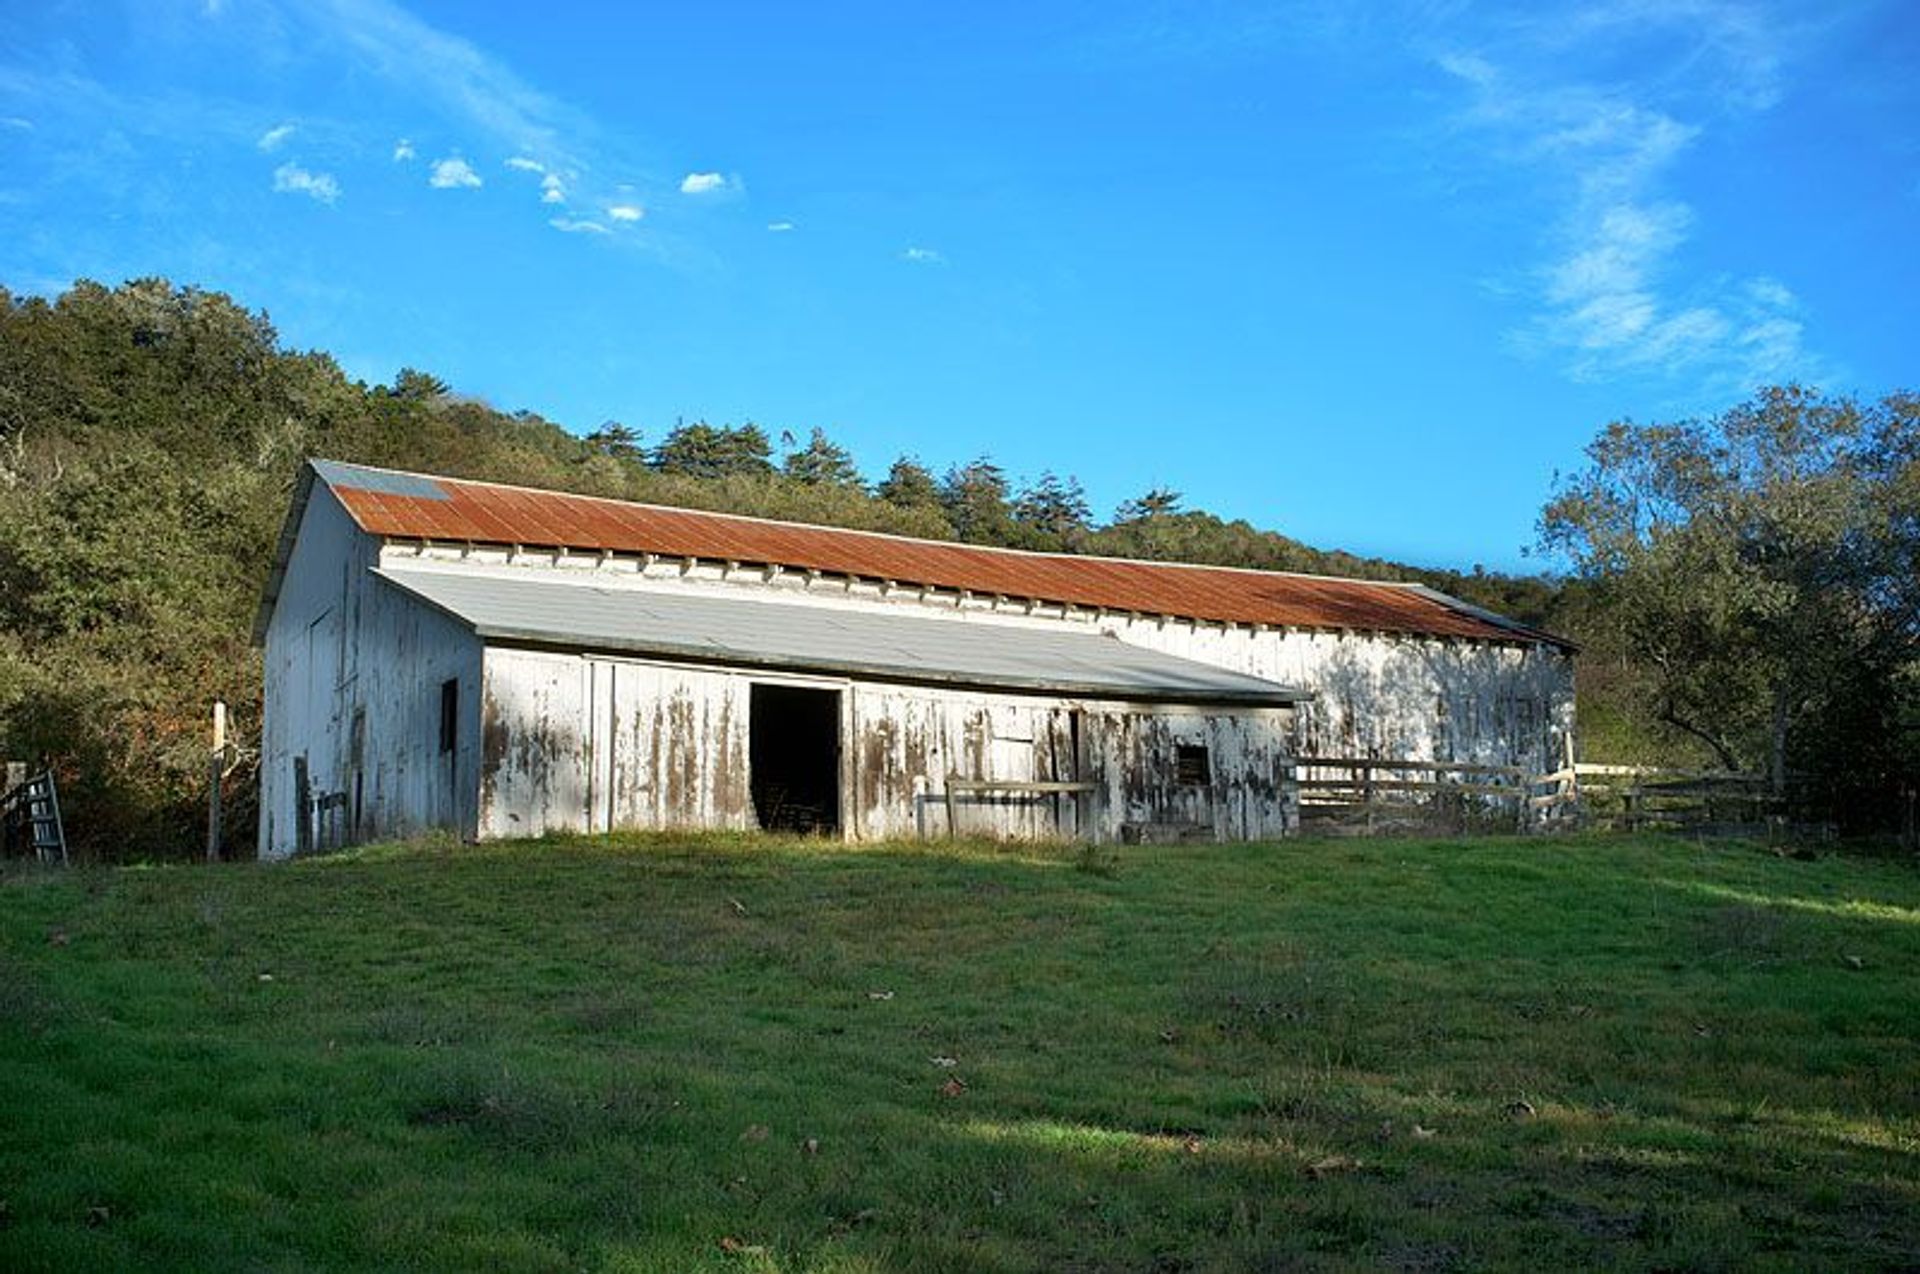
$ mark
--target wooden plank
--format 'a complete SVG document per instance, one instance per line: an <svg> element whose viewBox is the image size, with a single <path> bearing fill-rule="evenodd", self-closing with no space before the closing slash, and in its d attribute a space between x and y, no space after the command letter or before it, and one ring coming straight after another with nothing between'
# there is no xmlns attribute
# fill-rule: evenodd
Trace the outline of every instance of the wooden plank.
<svg viewBox="0 0 1920 1274"><path fill-rule="evenodd" d="M1363 792L1394 791L1471 794L1516 797L1523 794L1524 788L1512 785L1475 784L1410 780L1345 779L1341 780L1303 780L1298 784L1303 792L1314 790L1340 791L1355 790Z"/></svg>
<svg viewBox="0 0 1920 1274"><path fill-rule="evenodd" d="M1579 762L1574 768L1577 776L1662 778L1717 782L1765 784L1767 779L1765 775L1709 770L1699 771L1660 767L1605 765Z"/></svg>
<svg viewBox="0 0 1920 1274"><path fill-rule="evenodd" d="M208 818L206 844L206 857L209 862L219 861L221 853L222 808L222 789L227 751L227 704L217 699L212 706L212 746L208 770Z"/></svg>
<svg viewBox="0 0 1920 1274"><path fill-rule="evenodd" d="M312 806L310 782L307 755L301 754L293 757L295 807L296 811L296 854L304 855L310 852L312 847Z"/></svg>
<svg viewBox="0 0 1920 1274"><path fill-rule="evenodd" d="M1365 758L1297 757L1291 760L1296 769L1322 768L1354 770L1370 769L1415 772L1508 775L1518 777L1527 777L1528 771L1520 767L1482 764Z"/></svg>

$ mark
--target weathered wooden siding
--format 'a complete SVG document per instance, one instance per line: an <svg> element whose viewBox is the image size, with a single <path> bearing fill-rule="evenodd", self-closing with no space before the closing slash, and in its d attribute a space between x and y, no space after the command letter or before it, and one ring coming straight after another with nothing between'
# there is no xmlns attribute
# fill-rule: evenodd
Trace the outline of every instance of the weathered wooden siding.
<svg viewBox="0 0 1920 1274"><path fill-rule="evenodd" d="M651 588L708 592L721 587L741 596L781 597L849 611L912 608L916 614L959 622L1049 627L1075 625L1160 651L1315 691L1294 718L1292 744L1297 754L1357 755L1515 765L1544 772L1558 768L1571 745L1573 726L1573 658L1549 643L1519 640L1509 643L1360 632L1284 630L1119 614L859 581L838 580L707 563L488 549L440 548L429 555L493 566L511 563L532 570L603 571Z"/></svg>
<svg viewBox="0 0 1920 1274"><path fill-rule="evenodd" d="M750 688L755 682L814 686L841 692L842 832L857 841L946 835L946 779L1093 781L1102 785L1090 805L1094 823L1083 828L1074 796L969 795L958 801L961 833L1022 839L1091 835L1117 840L1128 823L1191 824L1222 840L1285 835L1298 814L1279 779L1286 760L1286 712L1218 713L1009 695L969 694L926 688L665 665L649 661L497 647L485 655L479 836L502 838L634 828L754 828L750 766ZM1181 743L1208 748L1212 781L1203 788L1176 783L1175 750Z"/></svg>
<svg viewBox="0 0 1920 1274"><path fill-rule="evenodd" d="M863 581L838 580L707 563L500 550L434 549L438 556L495 566L511 563L531 570L606 571L650 588L708 592L721 587L742 596L777 597L857 612L911 607L917 615L968 623L1052 627L1067 623L1177 656L1312 690L1316 698L1300 708L1292 724L1291 746L1298 755L1355 755L1513 765L1545 772L1558 768L1571 745L1573 726L1573 661L1570 653L1549 644L1516 639L1510 643L1363 632L1288 630L1092 611Z"/></svg>
<svg viewBox="0 0 1920 1274"><path fill-rule="evenodd" d="M1292 739L1296 755L1370 756L1519 766L1543 773L1560 767L1573 731L1573 659L1554 647L1380 634L1255 630L1111 616L1100 625L1126 641L1179 656L1315 691L1315 699L1299 706Z"/></svg>
<svg viewBox="0 0 1920 1274"><path fill-rule="evenodd" d="M972 793L955 801L959 832L1017 839L1090 836L1116 840L1127 824L1180 824L1206 828L1216 839L1253 839L1282 835L1292 828L1297 812L1285 784L1287 712L1221 712L1011 695L964 694L921 687L859 684L849 696L851 835L871 840L947 833L946 780L1093 782L1100 787L1087 805L1068 794ZM1177 783L1175 751L1182 744L1207 748L1212 780L1203 787ZM1094 821L1083 827L1082 811Z"/></svg>
<svg viewBox="0 0 1920 1274"><path fill-rule="evenodd" d="M753 827L747 759L747 677L730 672L668 666L644 661L492 646L485 655L479 835L490 838L534 836L557 831L604 831L621 828Z"/></svg>
<svg viewBox="0 0 1920 1274"><path fill-rule="evenodd" d="M320 807L307 813L314 848L440 829L471 835L476 811L480 644L466 628L381 582L367 569L377 561L378 546L356 530L330 491L315 485L264 642L265 710L263 721L259 853L262 858L284 858L300 845L295 759L305 757L311 797ZM457 732L453 751L441 750L441 691L449 679L458 682Z"/></svg>
<svg viewBox="0 0 1920 1274"><path fill-rule="evenodd" d="M327 490L316 486L266 640L268 700L263 751L261 854L283 856L297 844L291 759L307 756L314 795L341 794L315 843L445 827L485 838L630 827L753 827L749 711L754 680L806 681L572 653L482 647L465 628L380 582L368 569L383 558L453 558L536 570L621 571L638 587L797 599L848 611L903 607L956 623L1052 627L1067 624L1179 656L1313 690L1318 698L1295 712L1230 713L819 680L842 691L842 824L857 839L945 833L945 779L1092 781L1101 785L1090 828L1072 796L970 796L961 803L961 831L1016 837L1118 835L1126 824L1202 824L1223 840L1274 836L1292 828L1296 814L1281 776L1290 754L1367 755L1556 767L1571 743L1572 658L1550 644L1277 630L1107 614L750 569L374 543L357 533ZM460 683L459 737L451 755L439 751L439 689L449 678ZM1211 780L1203 786L1176 782L1175 752L1183 743L1207 748Z"/></svg>

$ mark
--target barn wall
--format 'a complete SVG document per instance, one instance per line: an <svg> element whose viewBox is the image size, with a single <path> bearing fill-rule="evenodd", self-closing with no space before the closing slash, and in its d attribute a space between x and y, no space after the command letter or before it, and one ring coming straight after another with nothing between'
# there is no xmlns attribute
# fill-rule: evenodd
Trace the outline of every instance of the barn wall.
<svg viewBox="0 0 1920 1274"><path fill-rule="evenodd" d="M1292 746L1299 755L1356 755L1514 765L1544 772L1558 768L1572 742L1574 692L1572 655L1550 644L1524 641L1500 642L1342 631L1286 630L1115 614L906 587L708 563L536 552L454 548L432 550L482 569L592 571L638 587L670 591L726 589L735 598L806 603L854 612L911 608L916 615L957 622L1051 628L1068 624L1164 652L1314 691L1293 722Z"/></svg>
<svg viewBox="0 0 1920 1274"><path fill-rule="evenodd" d="M1314 700L1300 705L1292 740L1297 755L1370 756L1519 766L1540 773L1558 768L1573 735L1573 667L1571 657L1554 647L1408 636L1298 631L1267 631L1110 617L1105 623L1123 640L1185 658L1313 690Z"/></svg>
<svg viewBox="0 0 1920 1274"><path fill-rule="evenodd" d="M436 829L472 833L477 763L480 645L467 629L370 575L379 547L358 531L325 485L315 483L264 641L265 708L263 721L259 853L262 858L285 858L300 845L295 758L306 757L311 798L321 803L308 817L315 849ZM457 744L451 753L440 750L442 684L458 680Z"/></svg>
<svg viewBox="0 0 1920 1274"><path fill-rule="evenodd" d="M946 779L1013 781L1091 781L1100 786L1088 804L1068 794L971 793L956 799L955 822L959 833L1019 839L1090 836L1117 840L1128 824L1202 827L1220 841L1284 836L1298 819L1286 781L1288 715L1285 710L1223 711L859 684L850 695L852 835L867 840L945 835L948 827ZM1181 785L1176 778L1176 748L1183 744L1207 749L1210 780L1205 786Z"/></svg>
<svg viewBox="0 0 1920 1274"><path fill-rule="evenodd" d="M550 832L595 832L621 828L749 828L755 826L748 785L747 678L735 673L569 653L490 646L485 657L479 835L489 838L536 836Z"/></svg>
<svg viewBox="0 0 1920 1274"><path fill-rule="evenodd" d="M755 682L810 685L840 691L842 823L849 839L871 840L945 835L947 775L971 779L1094 781L1101 790L1086 808L1070 796L968 795L958 802L960 832L1012 838L1119 837L1126 823L1198 825L1219 840L1285 835L1298 815L1285 784L1287 712L1278 710L1223 713L945 690L668 665L636 659L491 646L485 656L478 834L489 839L622 829L754 828L750 765L750 690ZM1176 783L1175 752L1181 743L1207 747L1211 781L1203 788ZM1082 827L1081 808L1092 810L1093 824Z"/></svg>

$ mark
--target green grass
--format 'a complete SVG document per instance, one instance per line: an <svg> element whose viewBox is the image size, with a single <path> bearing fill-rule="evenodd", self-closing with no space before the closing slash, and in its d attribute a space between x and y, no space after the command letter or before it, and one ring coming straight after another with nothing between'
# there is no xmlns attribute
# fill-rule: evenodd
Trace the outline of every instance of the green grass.
<svg viewBox="0 0 1920 1274"><path fill-rule="evenodd" d="M1073 850L874 848L717 838L381 848L294 864L0 875L0 1269L1179 1270L1318 1268L1885 1268L1920 1263L1920 871L1903 861L1781 859L1760 848L1640 837Z"/></svg>

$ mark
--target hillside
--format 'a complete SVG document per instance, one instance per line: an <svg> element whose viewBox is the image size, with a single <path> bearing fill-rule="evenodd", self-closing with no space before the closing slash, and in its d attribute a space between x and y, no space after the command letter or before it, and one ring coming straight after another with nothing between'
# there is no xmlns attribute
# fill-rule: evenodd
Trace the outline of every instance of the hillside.
<svg viewBox="0 0 1920 1274"><path fill-rule="evenodd" d="M626 838L479 848L384 847L281 866L0 873L0 1266L12 1270L435 1269L657 1271L1444 1269L1896 1269L1920 1263L1920 1208L1910 1167L1920 1136L1920 882L1910 864L1791 856L1657 839L1395 842L1133 848L1077 858L1006 849Z"/></svg>
<svg viewBox="0 0 1920 1274"><path fill-rule="evenodd" d="M285 350L267 318L220 295L150 279L111 289L83 281L54 301L0 293L0 757L54 757L70 782L66 813L83 850L112 857L181 854L198 840L209 702L217 696L234 705L237 738L251 739L258 727L259 661L249 645L250 623L297 467L307 455L677 505L1016 547L1423 581L1539 626L1557 623L1564 599L1544 580L1428 571L1308 547L1274 532L1181 507L1174 492L1150 491L1096 524L1075 481L1048 473L1016 485L988 459L955 457L942 475L905 456L870 484L848 454L818 430L778 451L760 427L681 424L649 444L631 428L609 422L583 437L529 412L508 413L461 395L426 372L403 371L389 387L352 382L326 353ZM229 836L242 845L252 838L244 772L238 779Z"/></svg>

